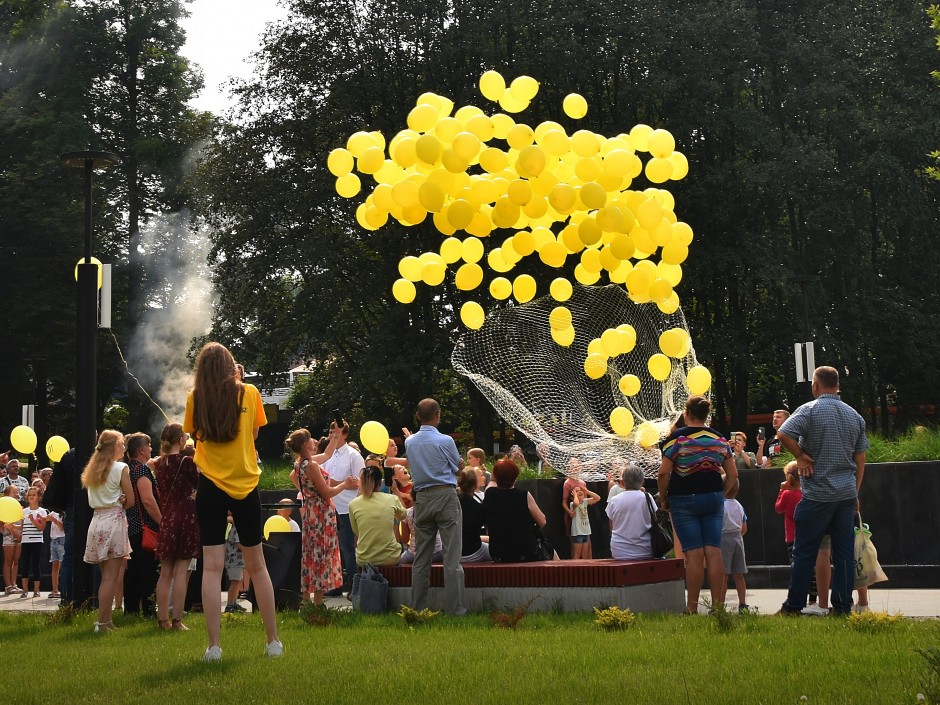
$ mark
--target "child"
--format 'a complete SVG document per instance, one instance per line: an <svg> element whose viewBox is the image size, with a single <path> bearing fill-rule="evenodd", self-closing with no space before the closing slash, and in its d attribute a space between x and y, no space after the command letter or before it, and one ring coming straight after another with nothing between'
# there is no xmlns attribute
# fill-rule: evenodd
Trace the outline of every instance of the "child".
<svg viewBox="0 0 940 705"><path fill-rule="evenodd" d="M794 514L797 504L802 500L802 495L796 461L791 461L784 468L785 479L780 485L780 489L775 504L775 511L784 516L785 528L785 539L789 564L792 566L792 556L796 529ZM817 589L816 570L814 566L809 591L809 599L808 614L828 614L828 607L817 606Z"/></svg>
<svg viewBox="0 0 940 705"><path fill-rule="evenodd" d="M562 507L564 512L566 533L571 539L571 526L574 513L570 507L570 497L572 492L575 487L580 487L587 490L587 485L580 477L583 467L580 460L577 457L573 456L568 459L566 473L567 477L563 485ZM574 558L575 554L574 540L571 540L571 557Z"/></svg>
<svg viewBox="0 0 940 705"><path fill-rule="evenodd" d="M489 486L492 480L491 473L487 471L484 465L485 459L485 452L479 448L470 448L467 453L467 464L469 467L478 469L483 473L485 482L484 487Z"/></svg>
<svg viewBox="0 0 940 705"><path fill-rule="evenodd" d="M571 527L572 559L591 559L591 528L588 510L588 506L597 503L600 499L599 495L583 487L575 486L571 493L572 500L569 509L571 513Z"/></svg>
<svg viewBox="0 0 940 705"><path fill-rule="evenodd" d="M225 546L224 566L229 582L229 587L227 597L227 603L224 609L225 613L247 612L238 602L241 590L245 564L240 545L237 531L233 523L230 524ZM228 520L233 521L229 511Z"/></svg>
<svg viewBox="0 0 940 705"><path fill-rule="evenodd" d="M62 598L59 589L59 577L61 562L64 557L65 543L65 536L63 518L61 514L57 512L49 512L48 518L48 522L51 526L50 531L50 557L51 569L52 591L49 596L51 598Z"/></svg>
<svg viewBox="0 0 940 705"><path fill-rule="evenodd" d="M3 544L4 562L3 566L5 589L6 596L22 592L16 585L16 575L21 549L22 525L22 521L5 523L3 527ZM2 496L19 499L19 489L14 483L4 488Z"/></svg>
<svg viewBox="0 0 940 705"><path fill-rule="evenodd" d="M297 522L292 518L292 514L294 502L288 498L279 500L278 505L291 505L285 508L277 510L277 514L287 520L290 527L290 532L300 532L301 530Z"/></svg>
<svg viewBox="0 0 940 705"><path fill-rule="evenodd" d="M43 532L46 526L48 512L39 506L41 496L38 487L31 487L27 492L26 498L28 505L23 511L22 550L20 560L20 573L23 591L20 598L28 598L28 580L31 573L33 582L33 598L40 598L41 559L44 542Z"/></svg>
<svg viewBox="0 0 940 705"><path fill-rule="evenodd" d="M732 575L738 596L739 612L746 612L750 609L746 603L746 586L744 576L747 571L743 540L747 530L747 517L743 507L735 498L739 487L739 483L735 483L725 500L724 517L721 542L721 550L725 575ZM728 585L726 577L719 591L721 603L724 603Z"/></svg>

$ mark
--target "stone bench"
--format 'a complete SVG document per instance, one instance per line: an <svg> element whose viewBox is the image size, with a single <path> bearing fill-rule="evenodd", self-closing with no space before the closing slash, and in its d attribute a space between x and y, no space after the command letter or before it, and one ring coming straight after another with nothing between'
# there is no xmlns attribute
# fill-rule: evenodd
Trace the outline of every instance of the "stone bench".
<svg viewBox="0 0 940 705"><path fill-rule="evenodd" d="M682 612L685 607L684 561L675 559L635 561L597 559L510 563L486 563L464 564L466 607L471 611L511 610L517 606L529 604L529 611L588 612L595 607L618 606L636 612ZM381 567L383 574L389 582L389 602L392 610L411 603L411 565ZM430 575L429 607L434 610L444 610L443 566L434 563Z"/></svg>

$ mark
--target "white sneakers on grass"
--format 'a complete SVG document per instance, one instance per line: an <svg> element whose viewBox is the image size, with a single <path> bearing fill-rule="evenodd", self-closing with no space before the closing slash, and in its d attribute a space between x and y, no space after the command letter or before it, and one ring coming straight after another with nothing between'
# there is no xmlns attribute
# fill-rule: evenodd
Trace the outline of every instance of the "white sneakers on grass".
<svg viewBox="0 0 940 705"><path fill-rule="evenodd" d="M814 603L802 609L801 614L811 616L829 616L830 612L828 608L821 608L818 604Z"/></svg>
<svg viewBox="0 0 940 705"><path fill-rule="evenodd" d="M220 646L213 646L206 649L203 658L203 662L217 662L221 660L222 656L222 650ZM267 644L266 649L266 655L269 657L280 657L283 653L283 644L278 639Z"/></svg>

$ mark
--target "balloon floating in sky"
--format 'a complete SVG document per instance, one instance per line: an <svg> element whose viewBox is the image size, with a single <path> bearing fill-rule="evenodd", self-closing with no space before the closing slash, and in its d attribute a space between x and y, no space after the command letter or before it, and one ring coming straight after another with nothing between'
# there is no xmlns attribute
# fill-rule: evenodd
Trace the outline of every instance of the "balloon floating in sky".
<svg viewBox="0 0 940 705"><path fill-rule="evenodd" d="M559 270L573 263L574 280L585 286L609 282L623 287L636 305L650 304L667 316L679 309L678 287L693 238L693 229L676 215L674 196L660 185L686 177L689 166L670 131L643 124L611 137L595 133L582 124L590 113L587 99L576 93L567 94L560 107L566 124L549 120L530 126L519 116L537 96L541 84L529 75L508 80L496 71L485 71L478 80L482 99L493 104L488 111L474 105L456 106L449 98L429 92L420 95L407 116L407 126L388 140L379 132L358 131L328 155L327 164L340 197L360 199L355 218L364 230L379 230L392 219L407 227L430 221L443 237L438 250L402 257L391 295L403 305L413 301L422 287L437 287L450 280L458 290L477 293L458 310L461 322L472 331L481 328L486 320L485 297L519 306L547 293L561 305L572 296L572 282ZM609 374L608 359L630 354L636 344L636 330L607 329L584 358L584 374L595 381ZM691 353L691 341L685 329L662 330L658 349L644 364L652 378L664 383ZM559 306L545 323L555 344L568 348L578 333ZM707 390L712 380L705 367L686 376L690 387ZM610 419L622 436L634 430L633 417L620 412ZM639 379L619 383L624 399L640 392ZM651 431L641 424L635 431L646 442ZM526 274L512 271L527 262ZM535 278L531 264L541 273Z"/></svg>

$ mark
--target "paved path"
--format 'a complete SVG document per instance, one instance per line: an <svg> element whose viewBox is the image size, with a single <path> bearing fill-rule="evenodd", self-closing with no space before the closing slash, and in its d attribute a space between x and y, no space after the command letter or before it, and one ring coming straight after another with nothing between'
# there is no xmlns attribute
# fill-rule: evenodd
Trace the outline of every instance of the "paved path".
<svg viewBox="0 0 940 705"><path fill-rule="evenodd" d="M924 618L940 618L940 590L914 589L895 589L874 587L868 592L871 610L893 613L900 613L906 616ZM58 606L58 600L47 598L48 592L42 592L40 598L22 598L18 595L5 596L0 592L0 611L53 612ZM786 591L781 589L748 590L748 605L763 615L772 615L778 610L786 596ZM326 598L326 602L329 607L336 609L348 608L350 603L344 598ZM738 603L733 589L728 590L728 604L730 609L735 609ZM243 605L250 608L250 604L243 601ZM223 592L223 605L226 599Z"/></svg>

